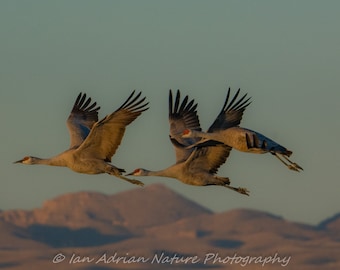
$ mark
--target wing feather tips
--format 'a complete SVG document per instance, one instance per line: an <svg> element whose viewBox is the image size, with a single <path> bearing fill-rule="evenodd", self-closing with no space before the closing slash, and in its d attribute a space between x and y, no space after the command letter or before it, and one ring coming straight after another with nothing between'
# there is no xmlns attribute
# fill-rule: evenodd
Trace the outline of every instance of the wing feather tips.
<svg viewBox="0 0 340 270"><path fill-rule="evenodd" d="M186 95L183 100L180 106L179 111L180 112L186 110L187 107L186 107L188 100L188 96Z"/></svg>
<svg viewBox="0 0 340 270"><path fill-rule="evenodd" d="M183 99L180 103L181 97L180 90L177 90L175 99L175 103L173 103L173 97L171 89L170 88L169 95L169 117L170 119L174 117L182 116L188 113L196 113L197 104L198 103L194 104L195 100L193 99L189 101L189 98L187 94Z"/></svg>
<svg viewBox="0 0 340 270"><path fill-rule="evenodd" d="M93 109L97 104L95 101L93 104L92 102L92 106L91 104L87 109L88 112L94 112L99 110L100 108L100 106L96 107L98 108Z"/></svg>
<svg viewBox="0 0 340 270"><path fill-rule="evenodd" d="M229 110L237 98L239 94L240 90L240 87L235 94L230 102L225 109L225 110ZM230 87L228 90L228 94L230 91Z"/></svg>
<svg viewBox="0 0 340 270"><path fill-rule="evenodd" d="M248 95L247 93L245 94L230 108L227 110L236 110L234 111L244 109L252 102L248 100L252 99L251 98L250 96L248 99L244 100L247 96Z"/></svg>
<svg viewBox="0 0 340 270"><path fill-rule="evenodd" d="M237 91L230 102L229 101L231 91L229 87L227 94L227 98L226 96L225 102L222 108L221 113L225 111L234 110L236 110L240 108L244 105L244 107L246 107L252 102L247 103L251 98L250 96L246 101L242 101L247 97L248 93L245 93L234 105L234 103L239 95L240 91L240 87Z"/></svg>
<svg viewBox="0 0 340 270"><path fill-rule="evenodd" d="M123 104L117 109L117 111L121 109L126 106L126 105L134 94L135 92L135 90L133 90L133 91Z"/></svg>
<svg viewBox="0 0 340 270"><path fill-rule="evenodd" d="M75 103L74 104L75 107L77 103L78 104L82 96L82 92L80 92L76 99Z"/></svg>
<svg viewBox="0 0 340 270"><path fill-rule="evenodd" d="M126 102L128 103L124 105L123 108L129 109L130 106L130 108L133 107L136 101L141 96L141 92L140 92L134 97L131 94L128 100ZM133 94L135 93L135 89L133 92ZM130 101L129 99L131 99L133 97L133 99Z"/></svg>
<svg viewBox="0 0 340 270"><path fill-rule="evenodd" d="M180 91L178 88L176 95L175 103L174 112L175 114L178 110L178 108L180 101Z"/></svg>
<svg viewBox="0 0 340 270"><path fill-rule="evenodd" d="M86 98L86 93L84 93L81 97L77 105L78 105L79 110L80 109Z"/></svg>
<svg viewBox="0 0 340 270"><path fill-rule="evenodd" d="M91 101L91 97L89 97L86 101L84 98L85 102L83 102L82 107L81 105L80 109L85 110L86 110L86 108L89 104ZM84 97L86 97L85 94Z"/></svg>
<svg viewBox="0 0 340 270"><path fill-rule="evenodd" d="M71 111L66 123L70 134L70 148L77 147L85 140L94 124L98 121L98 111L100 108L95 101L91 105L92 99L87 97L85 93L80 92L77 97Z"/></svg>
<svg viewBox="0 0 340 270"><path fill-rule="evenodd" d="M149 105L149 102L143 103L146 99L146 97L140 98L140 97L142 93L141 90L135 97L134 95L136 91L137 90L133 90L133 91L123 104L115 111L126 110L133 112L140 113L149 109L150 108L145 106Z"/></svg>
<svg viewBox="0 0 340 270"><path fill-rule="evenodd" d="M88 104L90 104L92 100L90 96L87 100L86 97L86 93L84 93L80 92L80 93L77 97L72 109L72 112L84 112L93 113L97 112L100 108L100 106L94 108L97 104L98 103L94 102L90 105Z"/></svg>
<svg viewBox="0 0 340 270"><path fill-rule="evenodd" d="M229 89L223 107L219 114L216 118L212 125L209 127L208 132L212 132L217 130L226 129L235 126L239 125L246 107L250 105L251 101L250 102L251 97L247 98L247 93L238 99L239 94L241 90L239 88L233 97L229 102L230 94L230 87Z"/></svg>
<svg viewBox="0 0 340 270"><path fill-rule="evenodd" d="M169 119L173 113L173 98L172 91L170 88L169 93L168 105Z"/></svg>

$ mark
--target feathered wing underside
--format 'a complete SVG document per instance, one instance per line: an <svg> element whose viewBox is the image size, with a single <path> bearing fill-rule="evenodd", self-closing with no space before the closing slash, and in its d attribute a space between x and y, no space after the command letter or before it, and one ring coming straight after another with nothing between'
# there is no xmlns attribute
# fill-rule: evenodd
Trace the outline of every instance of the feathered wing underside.
<svg viewBox="0 0 340 270"><path fill-rule="evenodd" d="M230 146L225 145L218 142L206 140L202 139L200 142L196 142L193 144L197 147L192 157L192 166L198 166L198 167L209 171L210 173L215 174L218 170L221 165L224 164L229 156L232 149ZM246 98L247 94L238 99L240 88L236 93L230 100L230 89L229 87L227 94L224 104L219 114L213 123L209 128L207 132L213 132L225 129L239 125L243 115L243 113L247 106L251 103L250 98Z"/></svg>
<svg viewBox="0 0 340 270"><path fill-rule="evenodd" d="M110 163L112 157L115 153L120 144L124 134L126 126L136 119L142 112L148 109L148 103L145 103L145 97L140 99L141 93L140 91L136 96L134 90L126 101L114 112L95 124L90 133L86 139L77 151L84 156L88 155L95 158L102 159Z"/></svg>
<svg viewBox="0 0 340 270"><path fill-rule="evenodd" d="M95 102L91 103L91 98L86 98L86 94L80 93L77 98L74 104L70 114L67 120L67 126L69 131L70 137L70 148L77 147L83 142L90 132L90 131L93 126L98 120L98 110L101 108L98 106L96 107L97 103Z"/></svg>
<svg viewBox="0 0 340 270"><path fill-rule="evenodd" d="M209 173L213 174L217 173L218 170L221 165L225 163L230 154L230 152L232 148L226 145L220 144L212 146L195 148L193 155L190 159L191 159L191 162L190 167L191 167L203 170L209 171Z"/></svg>
<svg viewBox="0 0 340 270"><path fill-rule="evenodd" d="M213 132L219 130L223 130L228 128L237 126L239 125L243 115L244 111L249 104L251 103L250 98L246 98L247 94L245 94L240 98L237 100L238 97L240 92L240 89L239 89L229 103L230 93L230 88L229 88L225 102L219 114L213 123L208 130L208 132Z"/></svg>
<svg viewBox="0 0 340 270"><path fill-rule="evenodd" d="M198 141L198 138L182 138L181 134L182 134L185 129L190 129L197 130L201 131L199 120L196 109L197 109L197 104L194 104L194 99L189 101L187 95L180 103L180 92L178 89L174 101L171 89L169 92L169 113L170 135L170 139L175 149L176 159L177 163L181 162L187 159L193 150L194 149L186 149L186 147Z"/></svg>

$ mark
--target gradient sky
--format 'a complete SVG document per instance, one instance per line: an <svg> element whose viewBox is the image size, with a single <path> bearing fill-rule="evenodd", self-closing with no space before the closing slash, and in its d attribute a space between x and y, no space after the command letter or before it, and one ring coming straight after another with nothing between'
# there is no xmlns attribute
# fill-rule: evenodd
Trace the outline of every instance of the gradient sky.
<svg viewBox="0 0 340 270"><path fill-rule="evenodd" d="M0 192L0 209L29 209L41 206L44 201L67 192L85 191L97 191L111 194L137 187L108 175L80 175L66 168L16 165L11 163L27 155L50 157L69 147L69 138L65 123L74 101L80 91L84 91L101 105L100 118L117 109L133 89L142 90L150 103L150 109L129 126L121 146L113 158L113 163L129 172L138 167L158 170L173 164L175 160L174 152L168 137L167 102L169 89L178 89L196 100L202 128L207 129L217 115L223 104L227 87L249 93L253 101L246 111L241 125L263 133L293 151L292 159L305 169L300 173L290 171L271 155L246 154L234 151L219 171L218 175L230 177L233 185L248 187L252 196L246 197L220 187L196 187L185 185L174 179L160 178L138 178L147 184L162 183L202 205L219 212L235 208L251 208L270 212L291 220L314 224L340 211L339 151L340 79L340 1L100 1L28 1L2 0L0 4L0 115L1 119Z"/></svg>

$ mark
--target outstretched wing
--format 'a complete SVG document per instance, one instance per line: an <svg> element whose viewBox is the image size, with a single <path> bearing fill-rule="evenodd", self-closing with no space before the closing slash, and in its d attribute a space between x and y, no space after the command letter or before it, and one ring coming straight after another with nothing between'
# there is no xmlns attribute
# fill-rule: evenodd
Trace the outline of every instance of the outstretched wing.
<svg viewBox="0 0 340 270"><path fill-rule="evenodd" d="M177 91L174 103L173 98L172 92L170 89L169 94L169 115L170 133L169 137L175 149L176 157L176 163L182 162L187 159L193 150L194 149L186 149L186 147L197 142L198 138L182 138L181 135L185 129L190 129L197 130L201 131L199 120L196 109L198 103L194 104L194 99L188 101L188 97L186 95L180 104L180 92L178 89Z"/></svg>
<svg viewBox="0 0 340 270"><path fill-rule="evenodd" d="M94 123L98 121L98 111L100 107L96 107L96 102L91 104L91 99L90 97L86 99L86 94L80 93L77 98L72 109L70 114L67 120L67 126L69 131L70 137L70 148L77 147L83 142L88 135Z"/></svg>
<svg viewBox="0 0 340 270"><path fill-rule="evenodd" d="M195 155L193 157L193 166L199 166L207 170L211 173L216 173L221 165L225 163L230 154L232 147L213 141L203 140L194 144L197 147ZM242 97L237 100L238 96L240 92L240 88L236 93L229 103L230 93L230 89L229 87L225 102L219 114L213 123L208 130L208 132L213 132L225 129L239 125L243 115L245 109L250 103L250 98L246 99L247 94L243 95Z"/></svg>
<svg viewBox="0 0 340 270"><path fill-rule="evenodd" d="M144 111L148 109L148 103L145 103L145 97L140 99L141 93L140 91L136 96L134 90L126 101L114 112L108 115L93 126L90 133L82 144L77 150L83 155L99 159L102 159L109 162L119 146L123 137L127 125L128 125L133 121Z"/></svg>
<svg viewBox="0 0 340 270"><path fill-rule="evenodd" d="M212 174L215 174L218 170L221 165L225 163L230 154L230 152L232 149L231 147L223 144L215 144L217 145L201 147L193 148L195 149L193 154L191 163L190 167L196 167L196 168L205 170Z"/></svg>
<svg viewBox="0 0 340 270"><path fill-rule="evenodd" d="M226 128L234 127L239 125L243 115L243 113L247 106L251 103L250 98L246 99L247 94L244 94L238 101L237 98L240 92L240 88L238 90L230 102L229 103L230 93L230 88L229 88L225 102L218 116L217 116L215 120L208 130L208 132L213 132L219 130L228 129Z"/></svg>

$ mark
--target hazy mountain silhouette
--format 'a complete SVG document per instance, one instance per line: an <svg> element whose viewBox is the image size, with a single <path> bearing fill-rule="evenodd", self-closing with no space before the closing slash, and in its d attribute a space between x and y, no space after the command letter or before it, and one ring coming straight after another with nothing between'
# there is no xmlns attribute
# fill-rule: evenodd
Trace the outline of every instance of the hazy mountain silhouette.
<svg viewBox="0 0 340 270"><path fill-rule="evenodd" d="M319 226L319 229L327 229L340 232L340 213L338 213L333 216L324 220L325 221L320 222Z"/></svg>
<svg viewBox="0 0 340 270"><path fill-rule="evenodd" d="M244 209L238 209L221 213L215 213L193 202L162 185L157 184L112 195L106 195L94 192L81 192L63 195L45 202L41 208L30 210L10 210L0 212L0 268L13 270L18 269L84 269L99 270L116 268L133 269L169 269L174 267L184 269L223 269L227 266L222 261L204 263L205 256L214 254L222 257L243 256L291 257L288 269L336 269L340 267L339 251L340 247L339 227L340 221L340 213L314 226L292 222L274 215L259 211ZM150 260L145 263L111 263L93 263L106 254L108 258L142 256ZM186 258L196 255L200 260L196 263L171 264L166 258L177 255ZM65 262L54 264L51 260L59 253L65 254ZM265 265L267 269L283 269L278 262ZM240 269L240 263L228 264L227 269ZM249 269L263 269L262 264L250 264ZM158 260L165 259L162 263L150 263L154 255ZM90 262L80 262L83 257L94 260Z"/></svg>
<svg viewBox="0 0 340 270"><path fill-rule="evenodd" d="M162 185L151 185L142 189L136 189L114 195L108 195L92 192L82 192L71 194L66 194L45 202L41 208L30 211L18 210L5 211L0 214L0 218L22 227L26 227L33 224L40 224L56 226L65 226L71 228L77 228L88 227L97 228L100 232L121 233L131 230L136 230L163 224L167 224L183 218L193 216L204 213L211 213L211 211L193 202L174 192Z"/></svg>

